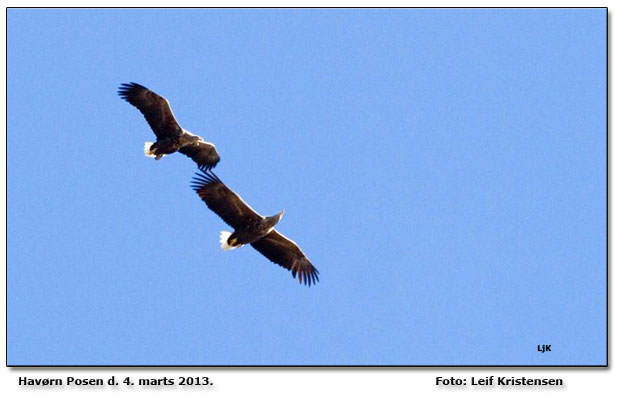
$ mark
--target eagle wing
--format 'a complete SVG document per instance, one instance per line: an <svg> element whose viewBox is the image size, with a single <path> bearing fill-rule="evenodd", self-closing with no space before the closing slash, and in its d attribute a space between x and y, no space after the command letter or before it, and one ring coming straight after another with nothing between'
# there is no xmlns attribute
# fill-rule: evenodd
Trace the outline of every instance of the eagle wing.
<svg viewBox="0 0 617 397"><path fill-rule="evenodd" d="M128 102L139 110L144 116L146 120L155 134L158 140L169 138L178 138L182 133L182 129L172 113L169 103L166 99L145 87L139 84L133 82L129 84L121 84L118 93L120 97Z"/></svg>
<svg viewBox="0 0 617 397"><path fill-rule="evenodd" d="M195 174L191 186L211 210L224 220L223 221L235 229L239 229L248 222L255 222L261 220L262 216L255 211L247 204L234 192L230 189L211 171L205 171L203 170Z"/></svg>
<svg viewBox="0 0 617 397"><path fill-rule="evenodd" d="M264 237L251 243L253 247L271 261L291 271L293 278L297 276L300 283L311 285L319 281L319 272L311 263L295 242L287 238L275 230L273 230Z"/></svg>
<svg viewBox="0 0 617 397"><path fill-rule="evenodd" d="M215 146L211 143L200 140L198 142L184 146L179 149L180 153L184 154L196 162L200 169L207 170L214 167L221 160Z"/></svg>

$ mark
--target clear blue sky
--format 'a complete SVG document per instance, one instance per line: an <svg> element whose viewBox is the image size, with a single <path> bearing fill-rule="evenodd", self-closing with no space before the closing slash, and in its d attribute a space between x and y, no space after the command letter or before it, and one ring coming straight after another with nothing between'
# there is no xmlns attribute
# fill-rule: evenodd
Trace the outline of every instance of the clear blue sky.
<svg viewBox="0 0 617 397"><path fill-rule="evenodd" d="M525 10L10 10L8 16L8 364L367 364L372 365L547 364L605 364L606 265L606 9ZM218 245L218 232L229 228L201 202L188 185L196 166L179 153L156 162L143 156L143 142L154 137L141 114L115 94L120 82L138 82L169 98L175 114L185 128L216 144L222 159L215 172L262 215L287 210L277 229L297 241L321 273L321 283L308 289L249 247L223 252ZM537 344L552 344L551 353L539 354Z"/></svg>

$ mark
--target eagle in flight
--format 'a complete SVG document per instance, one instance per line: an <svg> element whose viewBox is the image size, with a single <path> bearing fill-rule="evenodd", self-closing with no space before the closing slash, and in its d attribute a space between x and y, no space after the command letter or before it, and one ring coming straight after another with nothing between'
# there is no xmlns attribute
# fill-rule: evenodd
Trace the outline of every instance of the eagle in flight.
<svg viewBox="0 0 617 397"><path fill-rule="evenodd" d="M199 136L193 134L182 128L172 113L168 100L136 82L127 84L121 84L118 91L119 96L138 109L144 116L157 138L156 142L146 142L144 148L145 156L153 157L157 160L168 154L178 151L194 160L200 169L208 170L216 166L220 159L214 144L205 141Z"/></svg>
<svg viewBox="0 0 617 397"><path fill-rule="evenodd" d="M257 213L234 192L230 189L211 171L197 172L193 179L191 186L210 209L220 217L225 223L234 228L233 232L224 231L220 232L220 242L222 250L232 250L248 243L255 249L271 261L291 271L293 277L297 277L299 282L309 286L319 281L319 273L295 242L289 239L273 228L281 219L284 211L272 216L264 217Z"/></svg>

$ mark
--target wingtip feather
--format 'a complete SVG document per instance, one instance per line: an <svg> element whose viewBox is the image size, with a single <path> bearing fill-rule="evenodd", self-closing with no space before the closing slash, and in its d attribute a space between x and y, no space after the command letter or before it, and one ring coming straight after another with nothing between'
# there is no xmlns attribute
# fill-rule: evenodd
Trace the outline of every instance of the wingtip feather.
<svg viewBox="0 0 617 397"><path fill-rule="evenodd" d="M220 180L217 179L211 171L205 171L200 168L198 172L195 173L191 181L190 185L193 190L197 192L206 186L210 184L215 183Z"/></svg>
<svg viewBox="0 0 617 397"><path fill-rule="evenodd" d="M129 102L129 98L134 90L141 90L141 89L150 91L149 90L149 89L145 87L144 86L134 82L129 82L131 83L121 83L118 89L117 94L123 99Z"/></svg>

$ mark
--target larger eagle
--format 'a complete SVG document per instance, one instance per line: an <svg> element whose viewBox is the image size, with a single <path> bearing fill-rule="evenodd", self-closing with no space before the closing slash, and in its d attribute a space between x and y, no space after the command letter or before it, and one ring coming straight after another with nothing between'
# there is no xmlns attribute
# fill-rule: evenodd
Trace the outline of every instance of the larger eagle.
<svg viewBox="0 0 617 397"><path fill-rule="evenodd" d="M138 109L144 116L157 138L156 142L146 142L144 148L145 156L153 157L157 160L168 154L178 151L194 160L200 168L207 169L214 168L220 159L214 144L205 141L199 136L193 134L182 128L172 113L168 100L145 87L137 83L121 84L118 92L119 96Z"/></svg>
<svg viewBox="0 0 617 397"><path fill-rule="evenodd" d="M222 250L231 250L249 244L271 261L291 271L293 277L297 277L300 283L310 286L319 280L318 271L312 264L296 243L286 237L273 228L281 219L284 211L272 216L264 217L257 213L234 192L230 189L211 171L196 173L191 186L210 209L223 219L227 224L235 229L233 233L226 231L220 232L220 242Z"/></svg>

